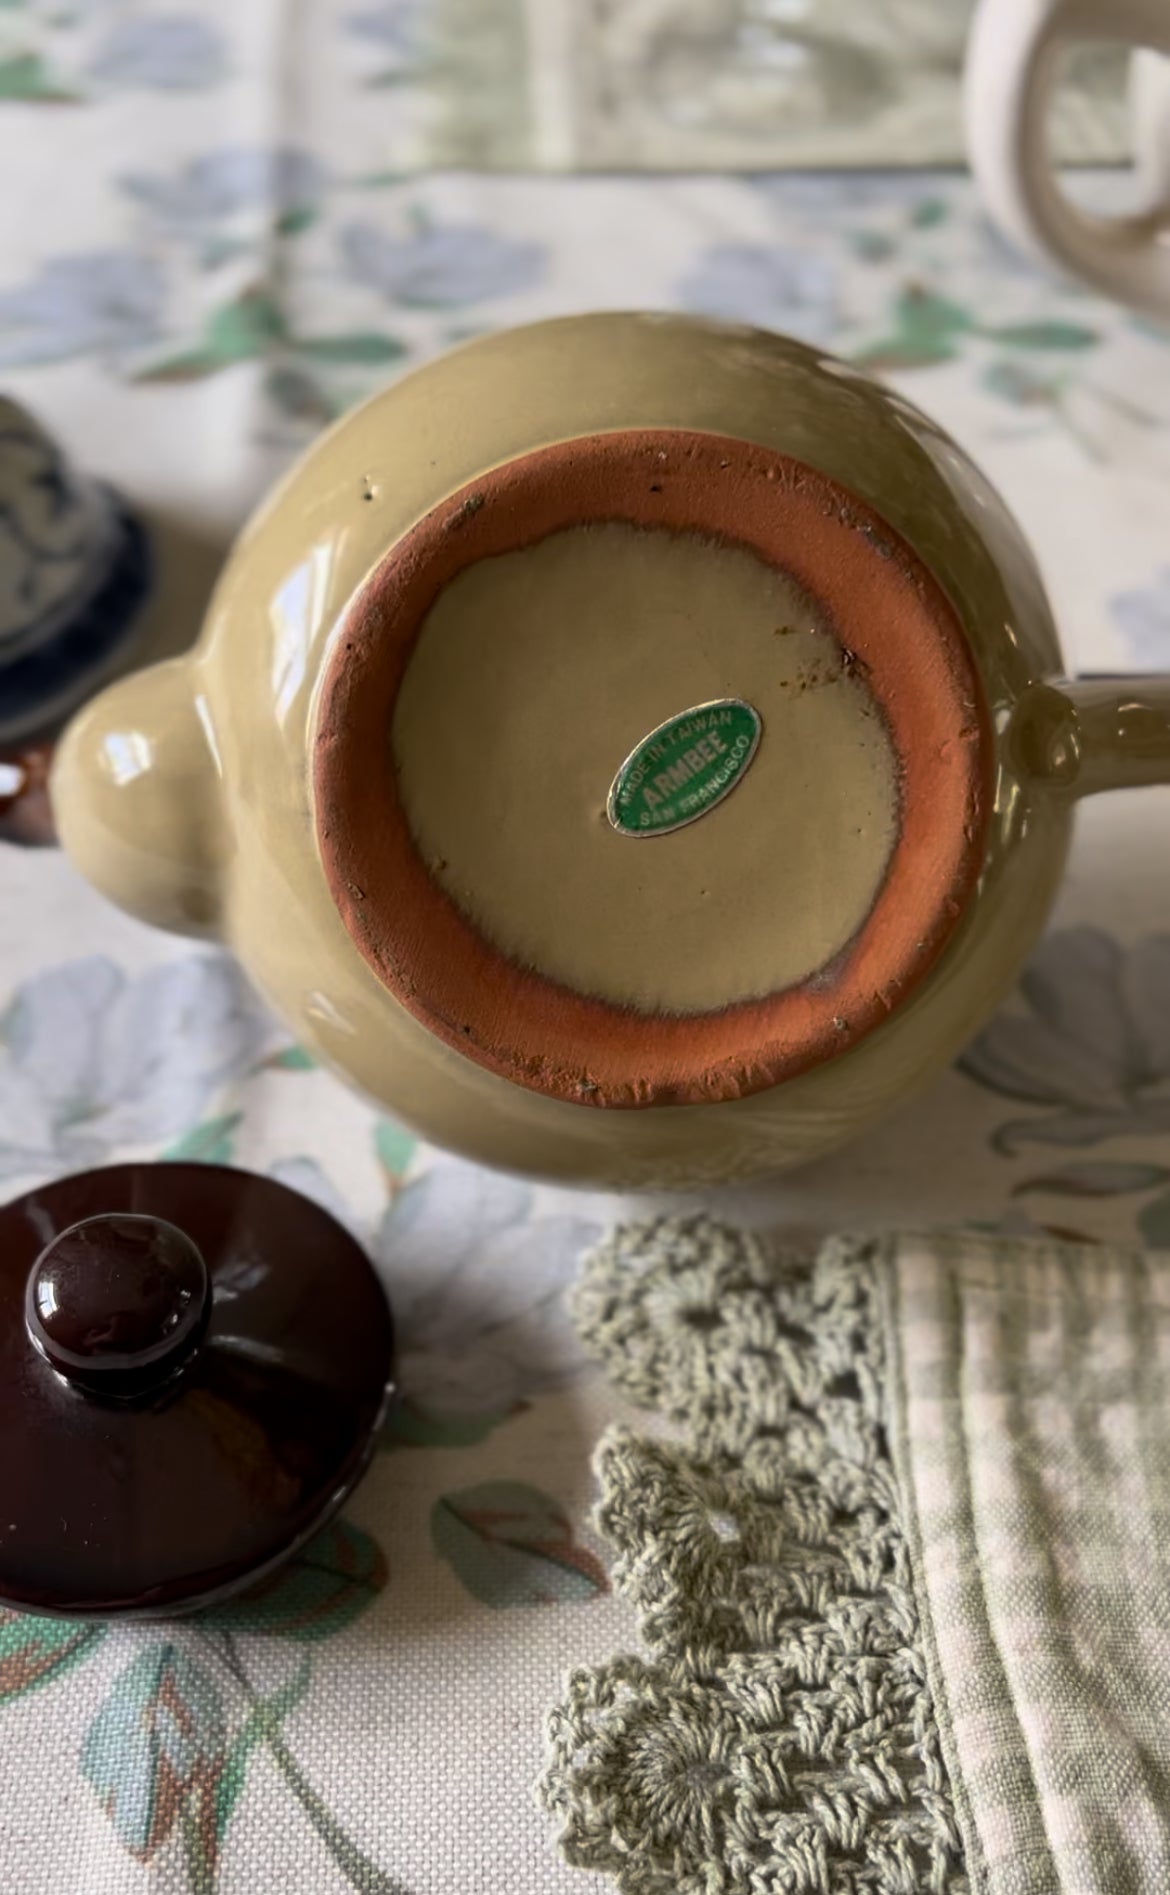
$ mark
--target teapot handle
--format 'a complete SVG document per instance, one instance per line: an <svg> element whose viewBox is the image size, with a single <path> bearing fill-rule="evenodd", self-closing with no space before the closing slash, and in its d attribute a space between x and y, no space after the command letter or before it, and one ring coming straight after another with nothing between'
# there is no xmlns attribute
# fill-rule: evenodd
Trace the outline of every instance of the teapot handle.
<svg viewBox="0 0 1170 1895"><path fill-rule="evenodd" d="M1077 798L1109 790L1170 783L1170 675L1087 676L1035 687L1021 702L1012 727L1017 755L1026 772Z"/></svg>
<svg viewBox="0 0 1170 1895"><path fill-rule="evenodd" d="M195 660L175 659L130 675L90 702L67 726L54 757L49 789L59 840L82 874L116 904L153 926L188 935L213 938L218 934L221 874L231 848L222 812L220 772L215 733Z"/></svg>
<svg viewBox="0 0 1170 1895"><path fill-rule="evenodd" d="M1163 0L981 0L970 36L965 77L967 141L971 165L989 210L1024 246L1045 252L1101 291L1153 316L1170 317L1170 108L1170 40L1170 9ZM1079 44L1108 38L1133 45L1131 96L1137 171L1144 198L1141 208L1125 216L1097 216L1077 207L1063 192L1048 149L1048 110L1062 55Z"/></svg>

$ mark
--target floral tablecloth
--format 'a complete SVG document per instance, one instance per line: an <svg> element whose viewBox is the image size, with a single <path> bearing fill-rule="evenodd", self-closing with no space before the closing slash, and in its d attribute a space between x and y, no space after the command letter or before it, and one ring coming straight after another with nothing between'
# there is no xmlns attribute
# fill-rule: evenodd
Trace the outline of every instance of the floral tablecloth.
<svg viewBox="0 0 1170 1895"><path fill-rule="evenodd" d="M372 173L448 165L498 169L761 169L778 166L955 163L964 156L959 93L971 0L719 0L310 0L253 0L244 8L216 0L3 0L0 10L0 100L101 109L105 122L150 116L142 101L256 91L265 81L267 116L347 132ZM1116 161L1125 151L1124 52L1102 44L1075 58L1056 99L1053 129L1059 154L1082 163Z"/></svg>
<svg viewBox="0 0 1170 1895"><path fill-rule="evenodd" d="M563 1865L530 1790L541 1766L543 1715L568 1664L605 1655L633 1638L589 1527L591 1443L621 1405L583 1361L560 1304L583 1247L628 1203L531 1187L438 1156L310 1065L224 957L149 933L108 909L53 852L0 854L0 1184L12 1194L50 1175L128 1155L181 1154L269 1171L325 1202L369 1244L400 1322L405 1403L346 1515L260 1598L217 1618L125 1629L0 1617L0 1885L8 1895L356 1889L414 1895L567 1895L582 1879ZM121 482L153 520L164 576L149 635L158 649L190 636L223 544L248 504L321 424L380 380L481 329L584 307L644 305L700 309L784 328L874 366L951 428L981 461L1033 535L1076 667L1170 667L1170 337L1019 262L987 229L965 180L950 175L634 179L397 175L382 130L411 100L387 84L370 114L340 114L289 63L281 100L256 85L286 12L272 4L181 12L130 6L20 7L0 9L6 47L32 18L79 52L92 105L74 107L66 66L27 68L0 113L0 373L87 465ZM1059 913L1016 999L947 1078L848 1153L798 1176L707 1202L804 1244L831 1227L940 1222L1170 1242L1170 791L1086 805ZM345 46L392 72L400 7L354 9ZM231 45L228 74L202 90L188 81ZM333 8L297 15L306 34L340 31Z"/></svg>

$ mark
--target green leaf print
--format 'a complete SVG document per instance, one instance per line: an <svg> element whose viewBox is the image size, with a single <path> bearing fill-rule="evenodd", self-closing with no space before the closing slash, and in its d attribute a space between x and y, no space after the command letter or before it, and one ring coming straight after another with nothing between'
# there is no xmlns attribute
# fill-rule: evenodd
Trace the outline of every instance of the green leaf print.
<svg viewBox="0 0 1170 1895"><path fill-rule="evenodd" d="M126 1849L144 1864L151 1861L183 1816L188 1862L201 1861L213 1872L216 1854L216 1799L225 1757L225 1720L220 1692L210 1674L169 1640L153 1644L119 1674L107 1699L89 1726L81 1752L81 1767ZM206 1884L205 1869L198 1878Z"/></svg>
<svg viewBox="0 0 1170 1895"><path fill-rule="evenodd" d="M300 205L287 210L277 220L275 228L278 234L285 237L298 235L316 223L318 213L315 207L307 205Z"/></svg>
<svg viewBox="0 0 1170 1895"><path fill-rule="evenodd" d="M225 363L253 359L286 335L283 314L267 291L259 287L252 287L243 292L239 298L213 312L207 328L208 346L216 359Z"/></svg>
<svg viewBox="0 0 1170 1895"><path fill-rule="evenodd" d="M138 372L134 379L139 382L152 384L182 382L202 379L216 372L225 365L206 349L197 349L185 354L173 357Z"/></svg>
<svg viewBox="0 0 1170 1895"><path fill-rule="evenodd" d="M272 348L286 341L286 328L282 312L265 287L254 284L232 301L215 310L209 319L202 342L194 349L141 371L137 378L141 382L162 382L198 379L238 363L260 358Z"/></svg>
<svg viewBox="0 0 1170 1895"><path fill-rule="evenodd" d="M264 1069L301 1072L315 1070L316 1062L311 1054L298 1045L294 1044L284 1048L262 1064Z"/></svg>
<svg viewBox="0 0 1170 1895"><path fill-rule="evenodd" d="M92 1653L105 1635L105 1627L100 1624L3 1611L0 1615L0 1701L13 1698L48 1682L83 1657Z"/></svg>
<svg viewBox="0 0 1170 1895"><path fill-rule="evenodd" d="M311 338L297 338L294 345L299 353L313 360L336 365L379 365L398 361L407 353L406 345L395 337L376 332L355 332L348 334Z"/></svg>
<svg viewBox="0 0 1170 1895"><path fill-rule="evenodd" d="M239 297L213 311L201 340L190 350L141 371L139 381L163 382L199 379L237 363L259 359L275 349L325 366L383 366L402 360L408 348L399 338L376 331L360 331L315 337L290 336L282 311L264 286L252 286Z"/></svg>
<svg viewBox="0 0 1170 1895"><path fill-rule="evenodd" d="M22 101L28 103L65 104L78 102L80 95L63 87L51 78L44 61L37 54L23 54L0 60L0 101Z"/></svg>
<svg viewBox="0 0 1170 1895"><path fill-rule="evenodd" d="M518 1402L510 1408L493 1413L466 1415L445 1415L427 1412L405 1398L392 1405L379 1440L379 1446L387 1451L401 1447L414 1448L463 1447L477 1445L490 1436L496 1427L526 1410L528 1403Z"/></svg>
<svg viewBox="0 0 1170 1895"><path fill-rule="evenodd" d="M396 1183L405 1175L417 1146L417 1140L413 1134L395 1121L384 1119L378 1122L375 1131L375 1148L380 1165L389 1180Z"/></svg>
<svg viewBox="0 0 1170 1895"><path fill-rule="evenodd" d="M372 1537L345 1519L337 1519L324 1528L291 1560L270 1577L226 1605L203 1614L202 1624L232 1628L234 1632L281 1636L307 1643L328 1639L361 1616L388 1582L386 1558Z"/></svg>
<svg viewBox="0 0 1170 1895"><path fill-rule="evenodd" d="M608 1590L608 1580L598 1559L574 1540L570 1521L556 1502L534 1487L515 1481L492 1481L440 1497L431 1511L431 1535L437 1553L450 1564L468 1592L492 1608L563 1603L588 1599Z"/></svg>
<svg viewBox="0 0 1170 1895"><path fill-rule="evenodd" d="M243 1724L232 1739L219 1785L215 1811L215 1832L217 1843L222 1843L246 1784L248 1764L253 1752L306 1697L312 1678L312 1659L307 1653L302 1656L298 1669L275 1691L263 1698L258 1695Z"/></svg>
<svg viewBox="0 0 1170 1895"><path fill-rule="evenodd" d="M931 229L946 221L950 213L950 205L945 199L934 197L921 200L914 208L910 221L915 229Z"/></svg>
<svg viewBox="0 0 1170 1895"><path fill-rule="evenodd" d="M237 1111L207 1120L173 1143L162 1154L164 1160L226 1165L232 1162L234 1150L234 1134L244 1114Z"/></svg>
<svg viewBox="0 0 1170 1895"><path fill-rule="evenodd" d="M979 334L1011 347L1040 350L1075 351L1094 347L1101 341L1098 332L1079 324L1055 319L1021 323L997 327L980 328Z"/></svg>
<svg viewBox="0 0 1170 1895"><path fill-rule="evenodd" d="M251 1714L239 1737L240 1751L230 1756L224 1773L220 1812L225 1829L239 1795L250 1752L262 1739L274 1764L319 1837L350 1884L363 1895L408 1895L402 1884L370 1859L349 1835L304 1772L283 1736L282 1722L303 1694L304 1668L279 1691L264 1698L253 1685L236 1648L232 1631L223 1631L221 1655L233 1678L247 1697ZM235 1784L235 1773L240 1776L240 1787Z"/></svg>
<svg viewBox="0 0 1170 1895"><path fill-rule="evenodd" d="M970 312L960 305L919 284L911 284L902 289L896 305L896 314L899 331L906 337L925 341L949 337L971 329L975 326Z"/></svg>
<svg viewBox="0 0 1170 1895"><path fill-rule="evenodd" d="M188 1895L216 1895L220 1849L247 1787L251 1756L261 1746L348 1883L363 1895L409 1895L401 1883L362 1852L310 1781L283 1736L284 1721L307 1697L313 1681L312 1644L348 1626L386 1583L386 1561L365 1532L340 1520L318 1535L279 1574L230 1606L193 1617L184 1635L200 1656L172 1641L155 1638L122 1670L85 1735L79 1763L123 1846L140 1862L150 1865L173 1836L181 1845ZM33 1689L96 1648L107 1630L103 1625L0 1612L0 1698ZM295 1666L276 1687L263 1692L251 1681L235 1642L236 1634L273 1635L297 1653Z"/></svg>
<svg viewBox="0 0 1170 1895"><path fill-rule="evenodd" d="M973 317L966 309L919 284L910 284L901 291L895 306L895 329L891 335L859 353L854 359L866 367L892 369L932 366L956 358L958 337L975 329Z"/></svg>

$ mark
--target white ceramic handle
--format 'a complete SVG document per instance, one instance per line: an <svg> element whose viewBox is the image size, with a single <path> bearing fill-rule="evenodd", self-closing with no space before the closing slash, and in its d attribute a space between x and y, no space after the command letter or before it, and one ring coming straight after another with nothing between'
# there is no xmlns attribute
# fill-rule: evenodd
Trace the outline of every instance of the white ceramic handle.
<svg viewBox="0 0 1170 1895"><path fill-rule="evenodd" d="M1170 317L1170 57L1170 0L982 0L972 29L966 69L966 123L971 164L990 211L1010 233L1031 248L1044 252L1104 292L1154 316ZM1060 186L1050 155L1047 124L1052 91L1062 56L1078 43L1107 41L1130 43L1136 50L1132 88L1136 165L1143 201L1132 215L1109 218L1095 216L1073 205Z"/></svg>

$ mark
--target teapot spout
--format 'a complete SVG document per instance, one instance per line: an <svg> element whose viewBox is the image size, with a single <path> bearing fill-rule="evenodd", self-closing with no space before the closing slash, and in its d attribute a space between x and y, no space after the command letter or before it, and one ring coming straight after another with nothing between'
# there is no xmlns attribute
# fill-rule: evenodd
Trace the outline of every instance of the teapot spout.
<svg viewBox="0 0 1170 1895"><path fill-rule="evenodd" d="M184 934L213 939L219 932L221 878L230 843L222 818L220 770L215 733L195 662L180 658L131 675L91 702L68 726L55 755L50 790L55 820L63 846L81 873L118 906L153 926Z"/></svg>

